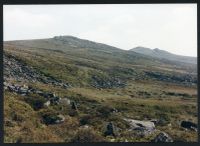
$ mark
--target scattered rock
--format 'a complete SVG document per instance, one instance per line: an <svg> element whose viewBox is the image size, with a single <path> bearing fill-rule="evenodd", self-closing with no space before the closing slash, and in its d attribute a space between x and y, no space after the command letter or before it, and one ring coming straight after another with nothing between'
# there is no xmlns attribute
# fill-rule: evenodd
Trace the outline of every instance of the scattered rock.
<svg viewBox="0 0 200 146"><path fill-rule="evenodd" d="M51 93L40 91L42 90L35 89L31 87L25 85L21 86L22 85L17 85L13 84L11 85L7 83L6 84L5 82L4 87L6 87L6 91L7 89L11 92L15 92L23 96L25 96L29 94L30 93L38 94L39 95L43 97L48 100L46 103L44 103L45 106L49 106L50 104L55 105L61 104L61 103L63 104L70 105L71 101L69 99L65 98L61 98L55 95L55 93ZM75 103L72 103L72 108L76 110L77 108Z"/></svg>
<svg viewBox="0 0 200 146"><path fill-rule="evenodd" d="M173 140L167 133L163 132L159 133L152 141L153 142L173 142Z"/></svg>
<svg viewBox="0 0 200 146"><path fill-rule="evenodd" d="M99 76L95 75L93 76L92 77L92 83L91 83L93 87L100 89L101 88L107 88L120 87L124 87L125 85L125 84L121 79L114 77L107 78L109 77L103 78Z"/></svg>
<svg viewBox="0 0 200 146"><path fill-rule="evenodd" d="M145 72L146 76L149 76L147 77L153 78L157 80L169 82L180 83L188 85L192 85L194 82L196 85L197 81L197 78L193 76L187 75L177 75L177 74L175 75L165 74L158 72L154 72L150 71L152 72Z"/></svg>

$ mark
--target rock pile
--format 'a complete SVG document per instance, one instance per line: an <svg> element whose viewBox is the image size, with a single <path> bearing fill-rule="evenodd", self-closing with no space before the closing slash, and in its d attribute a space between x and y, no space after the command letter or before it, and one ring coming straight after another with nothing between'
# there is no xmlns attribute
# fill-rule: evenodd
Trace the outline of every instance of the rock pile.
<svg viewBox="0 0 200 146"><path fill-rule="evenodd" d="M17 85L13 84L10 84L6 82L4 82L4 88L5 90L9 90L11 92L15 92L22 95L23 96L28 94L33 91L32 90L30 87L24 85L24 86Z"/></svg>
<svg viewBox="0 0 200 146"><path fill-rule="evenodd" d="M66 105L70 105L71 103L70 99L66 98L62 98L58 96L57 96L53 93L48 92L44 92L40 90L24 85L23 86L14 84L10 84L6 82L4 82L4 88L5 90L9 90L10 92L14 92L23 96L25 96L31 93L35 94L39 94L38 95L43 97L48 100L44 104L44 106L55 105L61 104Z"/></svg>
<svg viewBox="0 0 200 146"><path fill-rule="evenodd" d="M180 83L188 85L190 85L194 83L195 84L197 83L197 79L196 76L188 75L173 75L165 74L158 72L145 72L145 75L148 77L156 79L161 81L172 82L176 83Z"/></svg>
<svg viewBox="0 0 200 146"><path fill-rule="evenodd" d="M51 84L56 86L60 86L64 88L67 88L71 86L67 83L64 83L61 81L54 78L50 76L44 75L46 74L41 73L32 67L29 66L24 63L15 57L11 55L6 55L4 54L3 62L4 68L4 80L7 81L12 80L18 81L37 82L41 82L45 84Z"/></svg>

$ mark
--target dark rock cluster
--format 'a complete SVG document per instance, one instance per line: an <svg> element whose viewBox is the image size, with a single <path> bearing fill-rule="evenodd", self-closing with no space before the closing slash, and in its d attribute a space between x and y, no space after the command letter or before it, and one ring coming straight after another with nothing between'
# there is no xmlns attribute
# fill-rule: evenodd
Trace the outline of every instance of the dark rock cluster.
<svg viewBox="0 0 200 146"><path fill-rule="evenodd" d="M6 55L4 54L3 66L4 68L4 80L6 81L13 80L21 82L26 82L24 81L33 82L41 82L45 84L51 84L56 86L60 86L64 88L67 88L71 86L67 83L64 83L61 81L49 76L47 76L39 72L35 69L34 68L27 65L18 59L14 56L10 55Z"/></svg>
<svg viewBox="0 0 200 146"><path fill-rule="evenodd" d="M93 77L92 75L92 86L96 88L107 88L120 87L124 87L125 85L125 83L121 80L118 78L113 77L109 78L102 78L94 75Z"/></svg>
<svg viewBox="0 0 200 146"><path fill-rule="evenodd" d="M195 84L197 83L197 78L191 75L170 75L157 72L145 72L146 76L162 81L178 83L183 83L187 85L191 85L192 83Z"/></svg>

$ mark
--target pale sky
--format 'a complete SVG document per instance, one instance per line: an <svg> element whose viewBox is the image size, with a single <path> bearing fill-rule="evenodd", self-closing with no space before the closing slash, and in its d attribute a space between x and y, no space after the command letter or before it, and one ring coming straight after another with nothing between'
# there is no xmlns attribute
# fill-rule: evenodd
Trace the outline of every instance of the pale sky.
<svg viewBox="0 0 200 146"><path fill-rule="evenodd" d="M114 46L123 49L128 50L138 46L148 47L153 49L157 48L181 55L192 56L197 56L197 4L117 4L101 5L4 5L3 9L3 13L4 18L3 22L4 26L4 40L17 40L46 38L50 38L61 35L69 35Z"/></svg>

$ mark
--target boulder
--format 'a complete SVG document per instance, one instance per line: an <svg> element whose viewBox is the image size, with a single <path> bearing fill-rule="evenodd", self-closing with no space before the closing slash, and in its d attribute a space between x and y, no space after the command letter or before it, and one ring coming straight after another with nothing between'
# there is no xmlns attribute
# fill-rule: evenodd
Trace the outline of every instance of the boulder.
<svg viewBox="0 0 200 146"><path fill-rule="evenodd" d="M130 124L130 128L129 131L133 131L137 132L137 135L144 136L146 136L153 133L155 130L155 126L153 122L151 121L143 121L131 119L123 119L126 121Z"/></svg>
<svg viewBox="0 0 200 146"><path fill-rule="evenodd" d="M60 98L59 103L65 105L70 105L71 103L70 99L66 98Z"/></svg>
<svg viewBox="0 0 200 146"><path fill-rule="evenodd" d="M50 98L50 100L51 104L58 105L59 103L60 97L55 97L57 96Z"/></svg>
<svg viewBox="0 0 200 146"><path fill-rule="evenodd" d="M111 112L116 113L119 111L115 108L113 108L112 107Z"/></svg>
<svg viewBox="0 0 200 146"><path fill-rule="evenodd" d="M44 103L44 106L48 107L51 103L49 100L48 101Z"/></svg>
<svg viewBox="0 0 200 146"><path fill-rule="evenodd" d="M159 133L152 141L153 142L173 142L173 140L167 133L163 132Z"/></svg>
<svg viewBox="0 0 200 146"><path fill-rule="evenodd" d="M19 94L23 94L23 95L28 93L28 88L22 87L20 87L18 91Z"/></svg>
<svg viewBox="0 0 200 146"><path fill-rule="evenodd" d="M16 92L15 86L11 85L9 85L8 88L8 90L12 92Z"/></svg>
<svg viewBox="0 0 200 146"><path fill-rule="evenodd" d="M73 102L75 101L71 102L71 107L73 110L77 110L77 107L75 102Z"/></svg>
<svg viewBox="0 0 200 146"><path fill-rule="evenodd" d="M34 93L35 93L42 96L43 94L43 92L39 90L35 90Z"/></svg>
<svg viewBox="0 0 200 146"><path fill-rule="evenodd" d="M51 98L52 98L56 97L55 93L50 93L47 95Z"/></svg>
<svg viewBox="0 0 200 146"><path fill-rule="evenodd" d="M62 115L58 115L57 118L58 119L54 122L57 124L59 124L65 121L65 117Z"/></svg>
<svg viewBox="0 0 200 146"><path fill-rule="evenodd" d="M197 124L194 123L190 121L182 121L181 123L181 127L192 130L197 131Z"/></svg>
<svg viewBox="0 0 200 146"><path fill-rule="evenodd" d="M114 126L110 121L107 125L106 131L105 131L104 135L107 136L111 136L109 135L114 136L115 136L114 127Z"/></svg>

